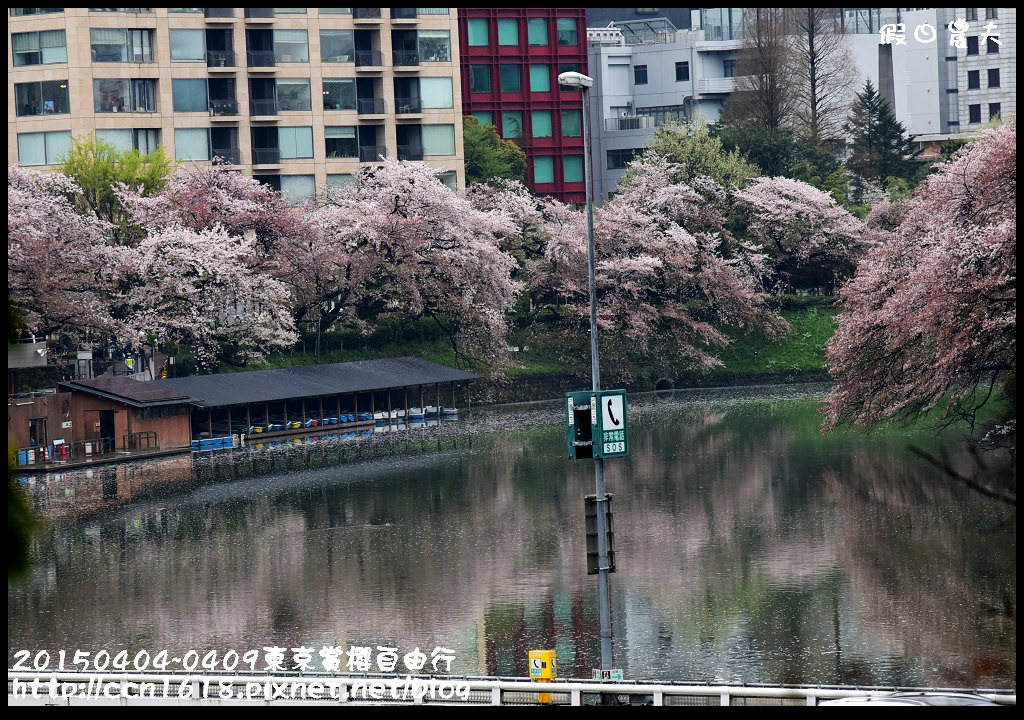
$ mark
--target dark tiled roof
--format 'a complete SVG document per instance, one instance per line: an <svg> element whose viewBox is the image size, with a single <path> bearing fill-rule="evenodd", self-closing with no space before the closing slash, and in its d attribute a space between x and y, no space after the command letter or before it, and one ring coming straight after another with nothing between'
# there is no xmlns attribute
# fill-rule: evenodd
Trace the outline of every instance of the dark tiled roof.
<svg viewBox="0 0 1024 720"><path fill-rule="evenodd" d="M191 401L190 396L177 388L172 388L159 383L139 381L128 377L120 376L116 377L104 377L59 383L62 388L80 391L115 400L137 407L160 405L179 404Z"/></svg>
<svg viewBox="0 0 1024 720"><path fill-rule="evenodd" d="M200 407L216 407L239 404L407 387L474 379L477 375L413 357L401 357L322 365L317 365L262 371L255 371L159 380L144 384L173 391L179 395L191 397L191 402Z"/></svg>

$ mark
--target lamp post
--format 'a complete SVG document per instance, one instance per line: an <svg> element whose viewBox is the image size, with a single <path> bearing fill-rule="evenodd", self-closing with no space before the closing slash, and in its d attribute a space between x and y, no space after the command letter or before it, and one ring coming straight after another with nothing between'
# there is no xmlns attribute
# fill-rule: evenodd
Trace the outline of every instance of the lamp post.
<svg viewBox="0 0 1024 720"><path fill-rule="evenodd" d="M584 172L588 237L588 252L590 328L590 337L592 368L592 391L600 391L600 376L596 296L595 248L593 224L593 183L591 174L589 90L594 84L594 79L578 72L565 72L558 75L558 85L581 88L582 94L583 133L584 145ZM595 480L595 493L597 504L597 525L599 601L602 670L612 669L612 639L606 518L606 494L604 478L604 458L594 456Z"/></svg>

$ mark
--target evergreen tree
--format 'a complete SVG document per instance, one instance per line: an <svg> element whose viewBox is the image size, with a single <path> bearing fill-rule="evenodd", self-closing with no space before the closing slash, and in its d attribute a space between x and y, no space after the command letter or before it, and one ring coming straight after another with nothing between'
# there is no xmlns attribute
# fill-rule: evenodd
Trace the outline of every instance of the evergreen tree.
<svg viewBox="0 0 1024 720"><path fill-rule="evenodd" d="M869 79L863 90L857 94L844 130L851 139L851 154L845 165L853 177L855 192L861 193L865 182L883 180L889 176L911 180L917 173L917 163L913 160L922 152L913 148L913 139L908 135L905 127L896 118L887 100L878 93Z"/></svg>
<svg viewBox="0 0 1024 720"><path fill-rule="evenodd" d="M489 124L483 125L475 116L464 116L463 121L467 184L486 183L497 179L525 181L527 159L523 150L513 142L500 138L494 126Z"/></svg>

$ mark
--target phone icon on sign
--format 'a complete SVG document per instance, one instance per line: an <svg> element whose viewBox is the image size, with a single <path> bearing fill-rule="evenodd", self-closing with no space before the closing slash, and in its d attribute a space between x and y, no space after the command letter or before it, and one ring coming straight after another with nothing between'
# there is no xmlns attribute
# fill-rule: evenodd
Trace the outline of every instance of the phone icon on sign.
<svg viewBox="0 0 1024 720"><path fill-rule="evenodd" d="M615 418L613 412L612 413L613 402L612 398L608 398L607 403L607 413L612 422L615 426L619 426L621 424L619 420Z"/></svg>

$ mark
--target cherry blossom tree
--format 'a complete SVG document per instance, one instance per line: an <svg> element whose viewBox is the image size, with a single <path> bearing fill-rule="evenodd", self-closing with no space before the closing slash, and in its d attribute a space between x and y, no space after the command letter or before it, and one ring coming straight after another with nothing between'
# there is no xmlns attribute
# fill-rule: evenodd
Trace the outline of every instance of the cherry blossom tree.
<svg viewBox="0 0 1024 720"><path fill-rule="evenodd" d="M748 236L758 241L771 259L776 280L792 291L794 285L806 285L809 280L818 288L824 284L831 290L838 279L851 275L859 256L876 238L873 232L861 221L835 202L831 195L803 182L782 177L761 177L735 195L737 207L746 214Z"/></svg>
<svg viewBox="0 0 1024 720"><path fill-rule="evenodd" d="M825 408L828 429L848 421L866 427L886 419L911 419L945 402L945 419L963 418L973 425L978 410L992 400L999 384L1004 383L1011 409L994 433L1012 443L1015 436L1014 382L1015 374L1016 201L1015 124L988 131L983 138L962 149L929 178L904 208L905 214L893 236L869 251L851 282L844 289L844 308L839 318L839 328L827 351L836 385Z"/></svg>
<svg viewBox="0 0 1024 720"><path fill-rule="evenodd" d="M785 321L765 308L761 280L766 260L753 246L735 241L725 255L723 219L715 206L690 185L671 181L679 171L662 157L650 156L633 163L631 180L595 216L595 241L597 260L598 323L608 340L602 348L622 371L632 353L649 353L668 368L679 359L697 367L709 368L722 364L713 354L713 347L727 345L726 327L764 330L774 336L785 330ZM570 307L577 337L583 338L588 321L587 239L584 215L580 213L550 242L537 283L562 297ZM704 193L714 193L713 181L695 180Z"/></svg>
<svg viewBox="0 0 1024 720"><path fill-rule="evenodd" d="M255 270L248 262L253 254L253 241L231 235L221 226L197 231L180 225L172 225L150 233L136 248L124 276L129 288L123 301L128 311L127 324L137 333L136 342L182 342L193 347L200 369L213 372L220 361L241 365L260 361L268 351L289 347L297 341L289 306L288 290L284 284Z"/></svg>
<svg viewBox="0 0 1024 720"><path fill-rule="evenodd" d="M112 314L111 297L117 290L117 272L126 260L127 249L112 246L107 242L111 226L92 215L78 215L70 200L80 191L72 180L58 173L44 173L13 167L8 167L8 269L9 301L19 309L29 330L37 334L64 333L83 343L90 332L94 341L99 335L122 334L127 328Z"/></svg>

